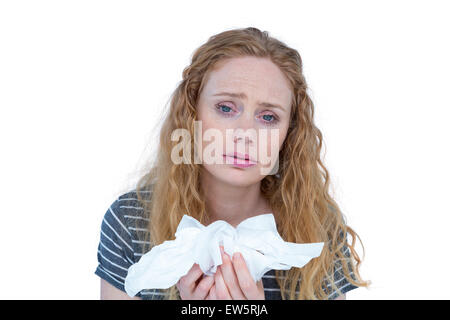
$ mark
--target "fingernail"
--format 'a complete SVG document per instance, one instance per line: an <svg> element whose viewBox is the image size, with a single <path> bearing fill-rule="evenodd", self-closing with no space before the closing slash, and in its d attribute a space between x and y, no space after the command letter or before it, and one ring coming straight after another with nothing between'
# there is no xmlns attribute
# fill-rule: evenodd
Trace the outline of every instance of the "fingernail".
<svg viewBox="0 0 450 320"><path fill-rule="evenodd" d="M235 261L241 258L241 254L239 252L235 252L233 255L233 258Z"/></svg>

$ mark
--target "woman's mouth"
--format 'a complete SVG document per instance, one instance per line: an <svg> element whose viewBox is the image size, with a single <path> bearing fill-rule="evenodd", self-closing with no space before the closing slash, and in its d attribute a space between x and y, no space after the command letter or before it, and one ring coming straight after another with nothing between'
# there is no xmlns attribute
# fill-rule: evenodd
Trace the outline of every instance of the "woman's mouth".
<svg viewBox="0 0 450 320"><path fill-rule="evenodd" d="M234 155L223 155L223 158L225 162L225 164L231 164L238 167L243 168L254 166L257 164L255 161L249 159L248 155L243 155L235 152Z"/></svg>

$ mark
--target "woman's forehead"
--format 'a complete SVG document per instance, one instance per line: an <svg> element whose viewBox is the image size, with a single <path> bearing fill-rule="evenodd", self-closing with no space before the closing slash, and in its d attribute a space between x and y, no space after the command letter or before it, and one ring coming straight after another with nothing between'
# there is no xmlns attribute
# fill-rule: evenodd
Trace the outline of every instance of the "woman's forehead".
<svg viewBox="0 0 450 320"><path fill-rule="evenodd" d="M207 96L211 97L219 93L223 92L239 94L241 100L245 100L254 96L258 99L264 100L268 99L275 104L280 104L288 107L292 97L292 91L288 81L283 74L271 61L255 62L255 60L242 62L243 61L230 61L211 71L209 75L204 89ZM268 67L267 64L273 64L273 66Z"/></svg>

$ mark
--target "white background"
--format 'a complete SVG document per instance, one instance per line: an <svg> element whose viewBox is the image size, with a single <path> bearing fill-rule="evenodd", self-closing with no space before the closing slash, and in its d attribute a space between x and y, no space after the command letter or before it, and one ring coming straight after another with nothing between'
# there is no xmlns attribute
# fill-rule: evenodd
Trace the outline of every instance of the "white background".
<svg viewBox="0 0 450 320"><path fill-rule="evenodd" d="M372 289L359 288L348 293L347 299L449 299L449 239L449 121L450 27L448 2L440 1L95 1L0 1L0 136L1 142L0 191L1 201L0 260L0 299L98 299L100 279L94 274L102 218L110 204L134 182L157 140L157 126L171 94L180 80L182 71L189 63L193 51L211 36L227 29L254 26L269 33L299 51L315 108L315 120L324 137L325 164L331 174L332 190L350 225L360 234L367 252L361 270L363 278L372 280Z"/></svg>

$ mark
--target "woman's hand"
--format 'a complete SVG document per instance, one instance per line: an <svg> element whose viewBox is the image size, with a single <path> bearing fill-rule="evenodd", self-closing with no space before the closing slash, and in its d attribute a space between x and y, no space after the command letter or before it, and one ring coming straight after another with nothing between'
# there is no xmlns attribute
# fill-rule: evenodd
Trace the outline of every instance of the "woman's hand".
<svg viewBox="0 0 450 320"><path fill-rule="evenodd" d="M261 280L257 282L254 281L246 265L245 261L240 253L235 253L232 261L230 258L224 251L221 245L221 250L223 263L218 267L214 277L214 284L211 288L207 297L206 300L264 300L265 298L263 285Z"/></svg>
<svg viewBox="0 0 450 320"><path fill-rule="evenodd" d="M180 278L176 285L180 293L181 300L204 300L207 296L211 288L214 283L214 276L208 276L202 277L203 273L201 269L198 264L194 264L188 273L184 276Z"/></svg>

